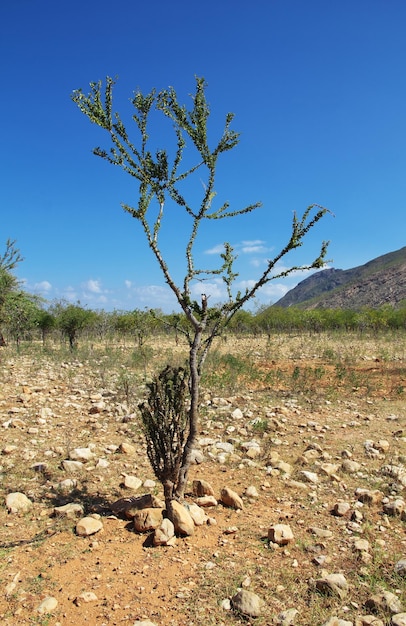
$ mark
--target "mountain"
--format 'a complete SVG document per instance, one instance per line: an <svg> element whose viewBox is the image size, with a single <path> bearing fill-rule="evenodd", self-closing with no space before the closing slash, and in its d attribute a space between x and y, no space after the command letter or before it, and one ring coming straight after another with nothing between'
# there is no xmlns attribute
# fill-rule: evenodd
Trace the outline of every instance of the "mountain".
<svg viewBox="0 0 406 626"><path fill-rule="evenodd" d="M377 308L385 304L395 307L406 301L406 246L398 250L378 257L361 266L346 270L342 270L333 268L320 271L308 277L291 290L273 306L286 307L295 306L302 309L325 308L334 308L357 309L362 307Z"/></svg>

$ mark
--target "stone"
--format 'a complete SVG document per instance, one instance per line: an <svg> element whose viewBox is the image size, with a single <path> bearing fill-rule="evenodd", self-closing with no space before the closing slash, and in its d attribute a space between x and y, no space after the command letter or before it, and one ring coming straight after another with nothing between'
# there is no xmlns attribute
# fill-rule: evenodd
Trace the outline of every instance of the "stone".
<svg viewBox="0 0 406 626"><path fill-rule="evenodd" d="M98 599L97 595L93 592L83 592L75 598L74 603L76 606L80 606L81 602L87 603L95 601L99 600Z"/></svg>
<svg viewBox="0 0 406 626"><path fill-rule="evenodd" d="M335 616L331 616L326 622L324 622L323 626L353 626L353 622L341 619Z"/></svg>
<svg viewBox="0 0 406 626"><path fill-rule="evenodd" d="M69 454L69 459L74 461L87 462L94 459L95 455L90 448L76 448L72 450L71 450Z"/></svg>
<svg viewBox="0 0 406 626"><path fill-rule="evenodd" d="M293 533L289 525L285 524L275 524L269 528L268 533L268 540L273 543L282 546L286 545L292 542L294 538Z"/></svg>
<svg viewBox="0 0 406 626"><path fill-rule="evenodd" d="M173 522L175 529L175 533L182 535L191 536L194 534L195 526L193 519L186 506L182 505L179 501L173 500L172 502Z"/></svg>
<svg viewBox="0 0 406 626"><path fill-rule="evenodd" d="M260 616L263 608L265 604L263 600L255 593L244 589L240 589L232 598L231 601L231 605L234 610L240 613L249 617L255 618Z"/></svg>
<svg viewBox="0 0 406 626"><path fill-rule="evenodd" d="M28 512L32 507L33 503L26 495L20 492L14 492L7 495L5 503L9 513L13 514L24 513Z"/></svg>
<svg viewBox="0 0 406 626"><path fill-rule="evenodd" d="M131 444L126 442L122 442L119 446L117 451L122 454L134 456L136 453L136 448L135 446Z"/></svg>
<svg viewBox="0 0 406 626"><path fill-rule="evenodd" d="M133 623L133 626L157 626L156 623L153 622L148 619L146 620L138 620Z"/></svg>
<svg viewBox="0 0 406 626"><path fill-rule="evenodd" d="M324 529L317 527L310 527L309 530L310 533L318 537L319 538L324 539L331 538L333 535L332 531L328 530L329 529Z"/></svg>
<svg viewBox="0 0 406 626"><path fill-rule="evenodd" d="M243 418L243 413L240 408L236 408L231 414L231 418L235 420L239 420Z"/></svg>
<svg viewBox="0 0 406 626"><path fill-rule="evenodd" d="M392 616L391 625L392 626L406 626L406 613L402 613L396 614Z"/></svg>
<svg viewBox="0 0 406 626"><path fill-rule="evenodd" d="M100 519L97 519L93 517L84 517L77 523L76 528L76 533L80 536L89 536L95 534L103 529L103 525Z"/></svg>
<svg viewBox="0 0 406 626"><path fill-rule="evenodd" d="M84 510L82 505L78 503L68 503L65 505L54 508L54 512L55 516L59 517L63 517L69 519L75 519L80 517L84 515Z"/></svg>
<svg viewBox="0 0 406 626"><path fill-rule="evenodd" d="M284 611L280 613L277 617L276 622L276 626L293 626L296 620L296 618L299 613L299 612L296 608L292 608Z"/></svg>
<svg viewBox="0 0 406 626"><path fill-rule="evenodd" d="M316 473L305 470L301 470L303 471L299 472L299 477L306 482L311 482L309 483L317 484L319 481L318 475Z"/></svg>
<svg viewBox="0 0 406 626"><path fill-rule="evenodd" d="M71 491L77 487L77 480L75 479L69 478L59 482L56 486L56 490L62 492L62 493L66 493Z"/></svg>
<svg viewBox="0 0 406 626"><path fill-rule="evenodd" d="M221 490L221 494L220 498L222 503L226 506L235 509L240 510L244 509L243 501L237 493L231 489L226 487Z"/></svg>
<svg viewBox="0 0 406 626"><path fill-rule="evenodd" d="M209 507L214 507L218 505L218 503L215 497L213 496L203 496L201 497L196 497L194 500L197 505L204 508Z"/></svg>
<svg viewBox="0 0 406 626"><path fill-rule="evenodd" d="M153 542L154 546L167 545L174 545L176 540L175 535L175 528L173 523L167 518L163 519L159 528L155 529L154 533Z"/></svg>
<svg viewBox="0 0 406 626"><path fill-rule="evenodd" d="M324 594L329 595L337 596L341 599L345 597L348 591L348 584L343 574L339 573L332 573L334 574L329 574L322 578L316 580L316 586L317 590Z"/></svg>
<svg viewBox="0 0 406 626"><path fill-rule="evenodd" d="M349 459L345 459L342 463L341 467L344 472L351 474L358 472L361 468L361 464L355 461Z"/></svg>
<svg viewBox="0 0 406 626"><path fill-rule="evenodd" d="M197 526L201 526L205 524L207 524L208 517L202 508L200 507L195 503L192 503L188 505L188 509L189 513L191 516L196 527Z"/></svg>
<svg viewBox="0 0 406 626"><path fill-rule="evenodd" d="M68 459L70 460L63 460L62 462L62 466L64 470L68 472L75 473L83 470L84 466L82 462L80 461L72 460Z"/></svg>
<svg viewBox="0 0 406 626"><path fill-rule="evenodd" d="M56 608L58 604L58 602L56 598L51 596L47 596L40 604L37 608L37 612L41 615L46 615L44 614L52 613Z"/></svg>
<svg viewBox="0 0 406 626"><path fill-rule="evenodd" d="M395 572L399 575L406 577L406 558L402 559L400 559L395 565Z"/></svg>
<svg viewBox="0 0 406 626"><path fill-rule="evenodd" d="M125 488L131 489L135 491L139 489L142 485L142 482L138 477L127 475L124 477L124 481L123 483Z"/></svg>
<svg viewBox="0 0 406 626"><path fill-rule="evenodd" d="M192 486L192 491L194 495L199 497L210 496L216 495L213 488L207 481L199 479L201 480L194 480Z"/></svg>
<svg viewBox="0 0 406 626"><path fill-rule="evenodd" d="M134 527L136 531L142 533L151 531L157 529L161 525L163 517L163 510L155 508L147 508L143 509L134 511Z"/></svg>
<svg viewBox="0 0 406 626"><path fill-rule="evenodd" d="M354 542L354 549L355 551L364 552L369 552L370 548L370 545L368 540L361 538L356 538Z"/></svg>
<svg viewBox="0 0 406 626"><path fill-rule="evenodd" d="M376 616L374 615L367 615L365 616L361 616L356 618L355 622L355 626L384 626L384 622Z"/></svg>
<svg viewBox="0 0 406 626"><path fill-rule="evenodd" d="M390 612L391 614L395 614L402 613L403 609L401 604L397 596L393 593L389 591L383 590L371 596L366 602L365 606L373 611L378 612Z"/></svg>
<svg viewBox="0 0 406 626"><path fill-rule="evenodd" d="M331 463L324 463L320 465L320 469L324 474L328 476L332 476L336 474L339 469L339 465Z"/></svg>
<svg viewBox="0 0 406 626"><path fill-rule="evenodd" d="M249 498L255 498L259 497L258 491L257 490L255 486L251 485L247 487L245 491L245 496Z"/></svg>
<svg viewBox="0 0 406 626"><path fill-rule="evenodd" d="M358 500L363 503L370 505L377 504L381 502L383 497L383 493L378 490L371 490L364 488L357 488L355 491L355 495Z"/></svg>
<svg viewBox="0 0 406 626"><path fill-rule="evenodd" d="M137 511L148 508L154 508L165 509L165 503L155 496L151 494L144 494L146 495L135 497L121 498L113 503L110 508L115 515L124 514L127 519L132 519Z"/></svg>
<svg viewBox="0 0 406 626"><path fill-rule="evenodd" d="M343 517L349 514L351 509L350 503L341 501L335 504L333 508L333 514L337 516L338 517Z"/></svg>
<svg viewBox="0 0 406 626"><path fill-rule="evenodd" d="M385 503L383 506L383 510L386 515L395 516L400 517L405 509L406 505L404 500L400 498L396 498L398 499Z"/></svg>

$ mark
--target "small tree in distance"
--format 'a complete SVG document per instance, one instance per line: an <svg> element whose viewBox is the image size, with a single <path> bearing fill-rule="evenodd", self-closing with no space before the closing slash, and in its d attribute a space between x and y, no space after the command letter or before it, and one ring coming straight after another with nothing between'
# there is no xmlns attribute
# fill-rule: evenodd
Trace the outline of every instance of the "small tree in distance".
<svg viewBox="0 0 406 626"><path fill-rule="evenodd" d="M113 90L115 81L108 76L104 88L101 81L90 84L90 93L86 95L81 89L73 92L72 99L89 120L107 131L111 140L109 152L99 147L92 152L112 164L117 165L139 182L138 206L122 205L125 210L141 224L148 244L158 263L166 282L174 294L188 321L189 327L177 329L186 336L189 347L188 370L190 402L181 462L167 464L171 469L171 489L166 483L166 500L183 497L198 429L200 383L203 365L214 340L248 301L252 300L259 289L271 281L301 270L319 269L323 267L328 244L324 241L317 255L311 263L278 271L277 264L287 254L301 246L306 235L328 211L319 205L310 205L300 218L294 213L291 231L286 243L275 257L267 262L267 266L254 285L242 293L235 291L235 280L238 275L234 269L235 256L231 245L226 242L217 267L210 269L202 269L196 266L196 243L202 223L243 216L259 208L260 202L232 211L227 201L214 209L216 173L220 156L238 145L239 136L231 127L233 113L226 114L223 132L214 148L210 148L207 125L210 113L205 93L206 83L203 78L196 78L196 88L190 109L178 102L177 95L173 87L157 92L153 90L145 95L137 90L131 100L133 108L132 117L140 137L137 143L133 143L119 114L113 111ZM165 215L167 202L177 205L190 220L189 235L185 245L186 269L182 284L176 282L164 256L160 236L164 219L179 220L180 214ZM177 145L172 154L166 149L151 151L148 124L154 111L158 111L172 122ZM208 299L203 290L198 300L192 298L192 285L214 276L222 277L227 295L225 302L215 307L208 307ZM200 202L189 201L188 191L196 173L204 177ZM195 162L185 158L187 165L183 168L183 159L188 141L194 148ZM165 436L165 431L159 432L159 419L151 436ZM154 388L159 387L161 395L165 385L158 385L158 377ZM175 420L177 416L169 410L170 417ZM154 399L150 397L150 406L154 405ZM168 423L165 418L162 428ZM164 482L162 474L159 479Z"/></svg>

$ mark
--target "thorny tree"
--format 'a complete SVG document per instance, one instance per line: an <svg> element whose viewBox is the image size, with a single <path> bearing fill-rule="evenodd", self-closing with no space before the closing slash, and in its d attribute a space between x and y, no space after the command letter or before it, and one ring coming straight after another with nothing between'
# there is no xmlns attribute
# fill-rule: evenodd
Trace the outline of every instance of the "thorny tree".
<svg viewBox="0 0 406 626"><path fill-rule="evenodd" d="M213 269L202 269L196 266L196 243L201 226L205 223L248 214L259 207L259 202L237 210L231 210L228 201L214 209L216 172L220 156L238 145L239 136L231 127L233 113L226 114L224 129L217 144L213 148L209 146L208 129L207 125L210 113L205 91L207 82L202 78L196 78L196 87L190 110L179 102L173 87L157 92L153 90L145 95L138 90L132 97L132 118L138 128L139 140L133 143L118 112L113 112L113 97L114 79L107 77L104 87L101 81L90 84L90 93L86 95L81 89L73 91L72 99L89 119L109 133L112 147L107 151L99 147L93 153L114 165L118 165L139 183L138 203L135 208L123 203L123 208L141 224L148 243L168 284L188 321L188 328L178 328L187 337L189 348L188 368L190 401L186 438L183 447L181 462L172 481L172 497L183 498L198 427L200 381L204 362L215 337L219 335L238 311L269 281L286 276L295 271L323 267L328 244L324 241L316 258L309 265L292 266L288 270L278 271L278 263L290 252L301 246L306 235L328 210L318 205L311 205L304 212L301 218L294 214L290 235L286 244L274 258L268 261L265 269L253 286L242 293L235 291L235 280L238 275L233 268L236 257L230 244L226 242L217 267ZM166 203L176 204L191 221L185 246L186 267L183 283L177 283L164 255L160 236L164 219L178 220L180 216L166 215ZM161 113L172 122L177 144L173 151L165 149L151 150L148 124L153 116ZM221 277L224 282L227 295L226 301L217 307L209 307L207 295L201 294L199 301L192 298L192 285L214 276ZM194 180L196 173L205 180L199 202L190 201L190 187L184 182ZM196 159L192 162L189 155L183 160L187 140Z"/></svg>

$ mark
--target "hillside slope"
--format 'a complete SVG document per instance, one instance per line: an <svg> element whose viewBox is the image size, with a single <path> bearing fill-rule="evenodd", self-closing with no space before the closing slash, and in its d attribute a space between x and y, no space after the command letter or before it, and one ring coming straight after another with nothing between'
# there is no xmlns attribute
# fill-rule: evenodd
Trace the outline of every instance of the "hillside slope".
<svg viewBox="0 0 406 626"><path fill-rule="evenodd" d="M406 300L406 246L398 250L378 257L361 266L345 270L331 268L315 273L301 282L273 306L286 307L295 306L306 309L317 308L336 308L357 309L363 307L377 308L385 304L397 307L401 302Z"/></svg>

